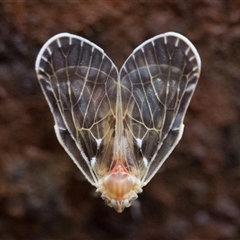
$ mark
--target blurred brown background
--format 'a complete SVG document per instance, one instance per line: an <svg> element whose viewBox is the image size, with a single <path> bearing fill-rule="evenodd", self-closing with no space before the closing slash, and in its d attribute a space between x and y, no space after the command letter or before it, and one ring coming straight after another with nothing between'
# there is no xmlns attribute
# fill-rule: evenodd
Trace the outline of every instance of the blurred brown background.
<svg viewBox="0 0 240 240"><path fill-rule="evenodd" d="M124 239L201 240L225 240L240 239L240 79L240 1L221 0L217 1L107 1L88 1L54 2L27 1L11 2L0 2L0 239L94 239ZM159 172L146 187L139 197L140 207L134 206L120 214L106 206L100 197L95 197L94 189L84 178L57 141L53 128L53 119L35 75L34 66L36 57L43 44L52 36L61 32L70 32L86 38L103 48L119 68L134 48L149 38L166 31L176 31L186 36L197 48L202 60L202 71L199 83L185 119L185 132L181 141Z"/></svg>

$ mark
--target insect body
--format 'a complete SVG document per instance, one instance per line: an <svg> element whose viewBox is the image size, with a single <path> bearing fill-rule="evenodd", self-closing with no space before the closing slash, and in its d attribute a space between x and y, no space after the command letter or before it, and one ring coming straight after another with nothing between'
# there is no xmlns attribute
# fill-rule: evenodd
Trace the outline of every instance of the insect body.
<svg viewBox="0 0 240 240"><path fill-rule="evenodd" d="M36 71L41 87L49 105L55 121L55 129L58 140L89 182L96 187L98 191L109 206L114 208L121 213L125 207L129 207L133 201L155 174L180 140L184 129L183 120L200 75L201 62L197 51L190 41L178 33L169 32L154 37L148 40L135 49L125 62L119 71L103 50L91 42L81 37L66 33L58 34L47 41L40 51L36 60Z"/></svg>

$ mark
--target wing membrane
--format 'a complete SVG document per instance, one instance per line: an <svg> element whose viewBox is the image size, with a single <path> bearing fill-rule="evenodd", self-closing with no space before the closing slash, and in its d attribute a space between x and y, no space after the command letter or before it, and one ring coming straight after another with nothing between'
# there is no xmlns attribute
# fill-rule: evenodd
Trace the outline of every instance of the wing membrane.
<svg viewBox="0 0 240 240"><path fill-rule="evenodd" d="M99 47L83 38L71 34L63 33L52 38L45 44L40 52L36 61L36 69L39 81L54 117L55 123L55 129L58 139L68 153L89 181L95 186L100 173L96 172L96 167L100 168L103 159L110 164L112 153L112 140L115 128L115 122L114 115L116 104L117 69L113 63ZM95 163L96 157L98 158L97 165Z"/></svg>
<svg viewBox="0 0 240 240"><path fill-rule="evenodd" d="M134 50L124 64L120 71L122 104L124 116L125 135L127 136L129 144L135 156L135 162L142 171L141 180L147 184L172 151L181 138L183 131L183 120L188 106L196 86L200 73L200 58L194 46L186 38L179 34L175 33L166 33L155 37L147 41Z"/></svg>
<svg viewBox="0 0 240 240"><path fill-rule="evenodd" d="M49 40L42 48L36 60L36 71L40 84L54 117L56 134L61 144L91 184L95 185L98 191L102 192L102 197L110 200L110 206L115 206L114 201L123 206L129 206L129 201L136 197L136 193L141 192L141 188L149 182L180 140L184 129L183 121L200 74L201 62L197 51L190 41L180 34L169 32L155 37L145 42L134 50L122 67L119 73L117 69L101 48L83 38L67 33L58 34ZM112 198L115 193L122 196L117 200Z"/></svg>

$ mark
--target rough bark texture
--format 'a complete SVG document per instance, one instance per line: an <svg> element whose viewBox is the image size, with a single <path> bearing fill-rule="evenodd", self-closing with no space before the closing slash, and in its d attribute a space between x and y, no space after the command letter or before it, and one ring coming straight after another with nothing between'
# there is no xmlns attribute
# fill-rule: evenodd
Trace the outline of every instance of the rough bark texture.
<svg viewBox="0 0 240 240"><path fill-rule="evenodd" d="M105 1L61 2L39 2L35 1L0 3L0 163L0 239L130 239L195 240L236 239L240 238L240 71L240 2L227 0L211 1L173 1L169 2L153 1ZM181 33L191 40L198 50L202 60L202 74L185 120L185 132L182 140L162 168L139 197L140 208L136 205L120 214L104 205L103 201L94 194L95 189L86 181L57 141L53 128L53 119L35 76L34 65L37 54L43 44L53 35L60 32L68 32L83 36L103 48L119 68L132 50L146 39L167 31L175 31Z"/></svg>

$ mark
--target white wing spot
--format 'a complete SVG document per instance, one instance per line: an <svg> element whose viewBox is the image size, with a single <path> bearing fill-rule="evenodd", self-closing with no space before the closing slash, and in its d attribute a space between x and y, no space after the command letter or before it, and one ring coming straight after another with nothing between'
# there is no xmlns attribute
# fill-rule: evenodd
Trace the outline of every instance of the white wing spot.
<svg viewBox="0 0 240 240"><path fill-rule="evenodd" d="M96 157L92 157L90 161L92 167L94 167L96 163Z"/></svg>
<svg viewBox="0 0 240 240"><path fill-rule="evenodd" d="M102 141L102 139L100 138L98 139L96 139L97 147L99 148Z"/></svg>
<svg viewBox="0 0 240 240"><path fill-rule="evenodd" d="M69 41L69 45L72 45L72 38L70 36Z"/></svg>
<svg viewBox="0 0 240 240"><path fill-rule="evenodd" d="M185 55L188 55L190 48L190 47L185 51Z"/></svg>
<svg viewBox="0 0 240 240"><path fill-rule="evenodd" d="M136 141L139 148L143 147L142 146L142 139L138 138L136 138Z"/></svg>
<svg viewBox="0 0 240 240"><path fill-rule="evenodd" d="M193 75L194 76L198 78L199 76L199 72L198 72Z"/></svg>
<svg viewBox="0 0 240 240"><path fill-rule="evenodd" d="M198 69L198 66L195 66L195 68L194 66L192 70L195 71Z"/></svg>
<svg viewBox="0 0 240 240"><path fill-rule="evenodd" d="M179 38L177 38L175 43L175 47L177 47L179 43Z"/></svg>
<svg viewBox="0 0 240 240"><path fill-rule="evenodd" d="M48 51L51 56L52 54L52 52L50 48L48 47L47 46L47 51Z"/></svg>
<svg viewBox="0 0 240 240"><path fill-rule="evenodd" d="M196 58L195 57L195 56L193 56L188 60L191 61Z"/></svg>
<svg viewBox="0 0 240 240"><path fill-rule="evenodd" d="M170 93L169 92L170 82L169 84L169 82L167 83L166 94Z"/></svg>
<svg viewBox="0 0 240 240"><path fill-rule="evenodd" d="M46 59L43 55L41 58L46 62L48 61L47 58Z"/></svg>
<svg viewBox="0 0 240 240"><path fill-rule="evenodd" d="M43 72L45 72L45 70L43 68L39 67L38 69Z"/></svg>
<svg viewBox="0 0 240 240"><path fill-rule="evenodd" d="M59 48L61 48L61 41L60 43L59 39L57 39L57 43Z"/></svg>
<svg viewBox="0 0 240 240"><path fill-rule="evenodd" d="M48 85L46 85L46 89L49 91L53 92L53 89ZM60 129L60 128L59 127L59 129Z"/></svg>
<svg viewBox="0 0 240 240"><path fill-rule="evenodd" d="M190 84L186 89L186 91L193 91L195 87L195 84Z"/></svg>
<svg viewBox="0 0 240 240"><path fill-rule="evenodd" d="M166 46L167 42L167 38L168 37L164 36L164 43Z"/></svg>
<svg viewBox="0 0 240 240"><path fill-rule="evenodd" d="M143 157L143 162L146 168L148 166L148 162L147 158Z"/></svg>

